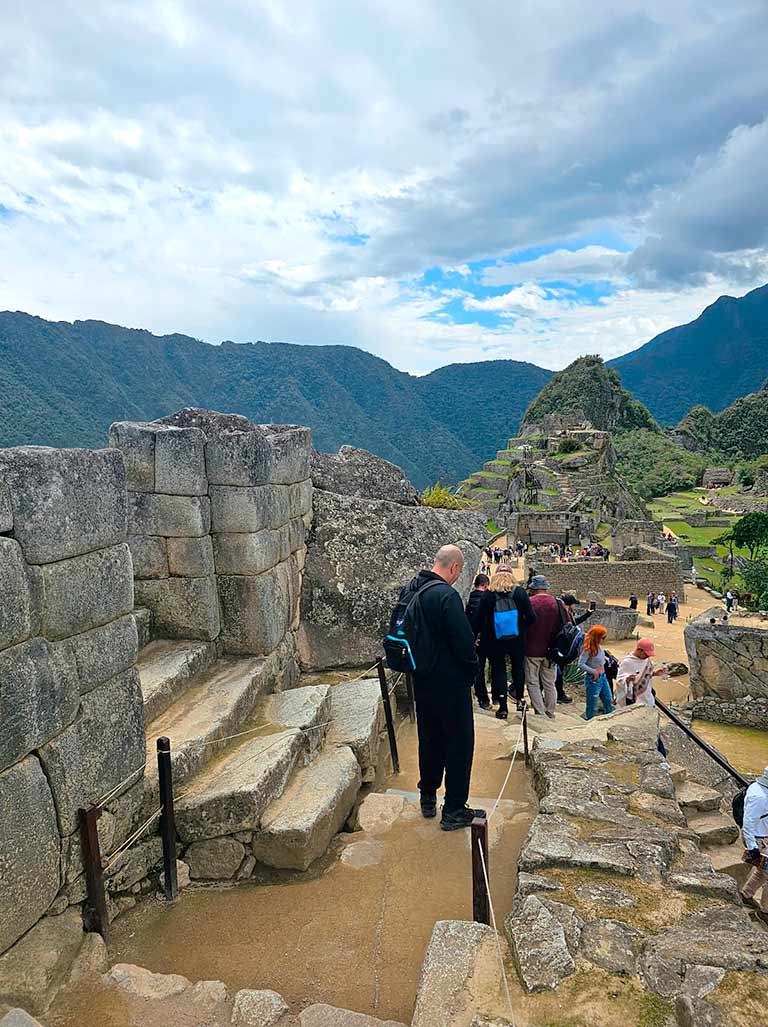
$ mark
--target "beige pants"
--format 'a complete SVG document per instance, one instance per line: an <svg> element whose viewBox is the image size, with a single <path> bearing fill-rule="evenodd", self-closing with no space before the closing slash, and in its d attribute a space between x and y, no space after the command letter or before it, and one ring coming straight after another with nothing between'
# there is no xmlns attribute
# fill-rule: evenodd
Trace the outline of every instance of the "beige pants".
<svg viewBox="0 0 768 1027"><path fill-rule="evenodd" d="M556 666L545 657L525 657L525 676L528 693L535 712L539 714L555 714L557 697L556 684Z"/></svg>
<svg viewBox="0 0 768 1027"><path fill-rule="evenodd" d="M768 913L768 871L766 861L768 857L768 837L757 837L756 840L758 849L763 857L759 866L752 869L751 873L741 893L748 898L753 898L759 889L763 888L760 902L761 911Z"/></svg>

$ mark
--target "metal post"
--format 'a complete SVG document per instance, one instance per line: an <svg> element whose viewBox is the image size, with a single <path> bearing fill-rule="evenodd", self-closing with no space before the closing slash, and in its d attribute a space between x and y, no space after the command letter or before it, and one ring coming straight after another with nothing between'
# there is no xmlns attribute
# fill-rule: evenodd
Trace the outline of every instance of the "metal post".
<svg viewBox="0 0 768 1027"><path fill-rule="evenodd" d="M488 823L486 818L476 818L471 823L472 877L472 890L473 920L486 925L490 925L490 911L489 898L483 871L483 860L490 879L488 856Z"/></svg>
<svg viewBox="0 0 768 1027"><path fill-rule="evenodd" d="M735 770L728 761L702 739L671 710L666 705L659 697L655 696L656 706L689 738L693 741L716 763L732 777L743 787L748 787L750 782Z"/></svg>
<svg viewBox="0 0 768 1027"><path fill-rule="evenodd" d="M400 767L395 728L387 682L383 659L380 657L376 660L382 700L384 708L385 718L394 774L400 774Z"/></svg>
<svg viewBox="0 0 768 1027"><path fill-rule="evenodd" d="M525 766L530 767L530 756L527 719L527 703L524 699L523 703L522 718L522 724Z"/></svg>
<svg viewBox="0 0 768 1027"><path fill-rule="evenodd" d="M178 894L176 858L176 836L170 738L160 736L157 740L157 756L160 800L161 806L160 831L163 852L164 890L166 900L170 902L175 900Z"/></svg>
<svg viewBox="0 0 768 1027"><path fill-rule="evenodd" d="M411 723L415 723L416 719L415 700L415 696L412 676L407 672L405 676L406 684L406 690L409 707L409 717Z"/></svg>
<svg viewBox="0 0 768 1027"><path fill-rule="evenodd" d="M94 805L78 808L78 814L81 836L82 857L86 881L87 895L84 917L86 929L100 934L107 945L109 944L109 924L97 822L101 815L101 809Z"/></svg>

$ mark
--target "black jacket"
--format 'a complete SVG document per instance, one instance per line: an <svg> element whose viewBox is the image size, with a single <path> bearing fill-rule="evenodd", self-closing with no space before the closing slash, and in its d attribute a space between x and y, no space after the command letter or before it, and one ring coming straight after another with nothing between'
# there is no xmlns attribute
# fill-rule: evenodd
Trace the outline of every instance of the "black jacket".
<svg viewBox="0 0 768 1027"><path fill-rule="evenodd" d="M422 570L404 590L413 591L434 580L441 584L425 591L419 600L425 621L430 631L438 655L434 668L427 674L415 672L413 676L415 688L444 690L461 689L473 685L477 669L477 660L473 633L466 615L458 592L432 571Z"/></svg>
<svg viewBox="0 0 768 1027"><path fill-rule="evenodd" d="M512 592L512 597L518 611L518 624L519 634L516 639L506 639L498 640L495 633L494 620L494 615L497 596L504 593L498 593L490 589L482 595L477 616L477 627L476 632L480 638L480 647L483 653L490 654L498 650L507 650L510 645L523 644L525 636L526 627L536 621L536 615L532 607L529 596L525 589L517 585Z"/></svg>
<svg viewBox="0 0 768 1027"><path fill-rule="evenodd" d="M487 591L474 588L470 593L465 608L465 613L475 636L479 633L479 616L482 600Z"/></svg>

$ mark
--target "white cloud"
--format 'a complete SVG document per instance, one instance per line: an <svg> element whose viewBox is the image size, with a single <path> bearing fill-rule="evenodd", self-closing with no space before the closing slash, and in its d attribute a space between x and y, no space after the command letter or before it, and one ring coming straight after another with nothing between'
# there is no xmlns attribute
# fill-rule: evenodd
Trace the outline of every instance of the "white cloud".
<svg viewBox="0 0 768 1027"><path fill-rule="evenodd" d="M625 279L624 267L627 254L617 250L595 245L588 245L575 250L558 249L529 261L500 263L485 270L483 277L483 285L498 286L526 281L551 281L566 280L576 283L598 280Z"/></svg>
<svg viewBox="0 0 768 1027"><path fill-rule="evenodd" d="M546 292L538 286L532 283L528 283L499 295L480 300L471 297L464 299L464 309L502 313L503 316L518 313L534 313L542 310L547 296Z"/></svg>

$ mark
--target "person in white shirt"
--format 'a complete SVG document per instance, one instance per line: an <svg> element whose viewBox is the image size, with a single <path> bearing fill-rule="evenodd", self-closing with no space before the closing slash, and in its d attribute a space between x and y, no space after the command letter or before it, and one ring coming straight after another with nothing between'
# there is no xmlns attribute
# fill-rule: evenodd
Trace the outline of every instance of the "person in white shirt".
<svg viewBox="0 0 768 1027"><path fill-rule="evenodd" d="M665 607L666 597L664 593L660 592L657 597L657 608L658 612L663 614L665 611Z"/></svg>
<svg viewBox="0 0 768 1027"><path fill-rule="evenodd" d="M627 705L627 700L636 704L643 704L654 707L656 704L652 686L653 678L665 674L665 667L654 669L652 659L656 651L652 639L644 638L637 641L634 651L620 660L615 686L615 702L618 707ZM657 749L666 759L667 753L660 734L657 740Z"/></svg>
<svg viewBox="0 0 768 1027"><path fill-rule="evenodd" d="M763 889L757 915L768 924L768 766L761 775L748 788L745 796L742 835L746 851L745 855L753 865L752 871L741 893L742 899L750 905L756 905L754 897L758 891Z"/></svg>

